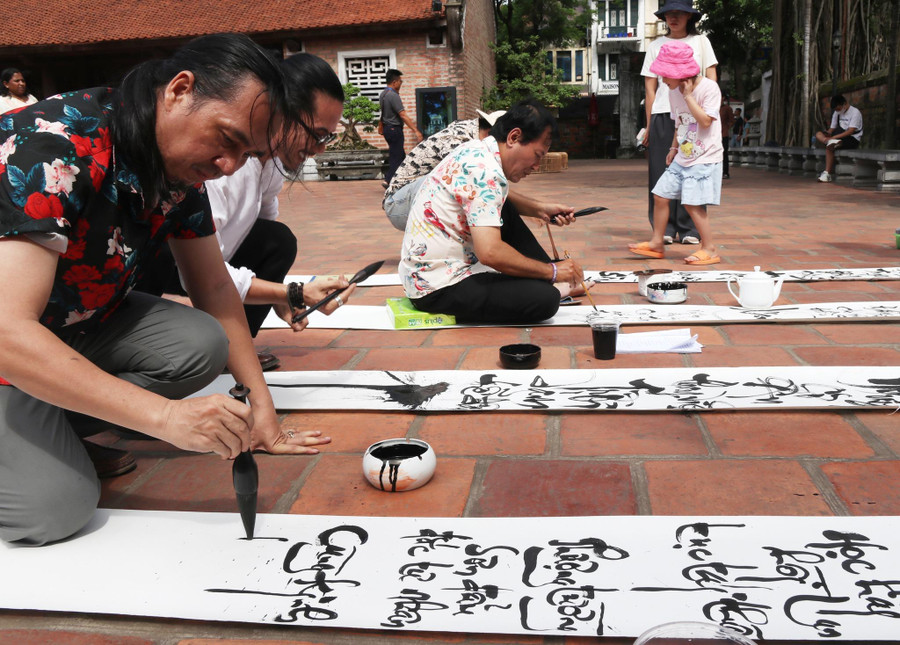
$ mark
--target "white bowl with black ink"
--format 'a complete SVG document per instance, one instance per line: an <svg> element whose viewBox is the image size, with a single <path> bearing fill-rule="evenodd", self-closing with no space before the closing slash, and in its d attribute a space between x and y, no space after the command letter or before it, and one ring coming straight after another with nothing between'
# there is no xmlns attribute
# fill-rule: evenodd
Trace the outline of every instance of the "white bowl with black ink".
<svg viewBox="0 0 900 645"><path fill-rule="evenodd" d="M395 438L377 442L368 447L364 454L362 467L364 476L371 485L380 490L388 492L401 492L415 489L425 485L433 476L436 466L436 454L427 442L417 439Z"/></svg>
<svg viewBox="0 0 900 645"><path fill-rule="evenodd" d="M665 277L659 277L663 274L672 273L673 269L656 268L658 269L648 269L634 272L638 279L638 290L640 295L647 296L647 287L648 283L656 281L662 281L668 279Z"/></svg>
<svg viewBox="0 0 900 645"><path fill-rule="evenodd" d="M650 302L656 304L675 304L684 302L687 298L687 285L683 282L668 282L660 281L647 283L647 297Z"/></svg>

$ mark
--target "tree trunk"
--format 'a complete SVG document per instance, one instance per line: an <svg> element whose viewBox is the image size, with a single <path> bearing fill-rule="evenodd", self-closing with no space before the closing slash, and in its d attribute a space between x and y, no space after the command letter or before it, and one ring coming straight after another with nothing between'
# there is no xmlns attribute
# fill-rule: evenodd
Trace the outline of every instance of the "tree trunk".
<svg viewBox="0 0 900 645"><path fill-rule="evenodd" d="M898 106L897 105L897 84L898 50L900 50L900 2L894 1L891 12L891 30L892 38L889 44L887 69L888 73L886 108L885 146L889 149L896 149L899 145L896 128Z"/></svg>
<svg viewBox="0 0 900 645"><path fill-rule="evenodd" d="M803 81L802 86L801 107L802 129L801 143L804 147L810 139L810 113L809 104L811 81L810 48L810 43L812 36L811 22L812 20L812 0L806 0L804 11L804 33L803 46L802 73Z"/></svg>

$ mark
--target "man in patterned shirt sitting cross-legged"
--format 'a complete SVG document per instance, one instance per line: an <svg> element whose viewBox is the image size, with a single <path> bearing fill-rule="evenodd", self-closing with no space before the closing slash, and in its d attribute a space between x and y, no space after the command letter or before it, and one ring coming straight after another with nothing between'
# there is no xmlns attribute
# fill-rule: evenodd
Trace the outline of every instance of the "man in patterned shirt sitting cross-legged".
<svg viewBox="0 0 900 645"><path fill-rule="evenodd" d="M545 222L567 225L575 222L572 207L510 196L509 183L516 183L539 168L557 126L554 117L535 100L517 104L495 122L488 137L460 145L428 174L413 200L402 245L399 271L407 296L415 307L424 312L453 314L459 322L508 324L535 322L555 316L560 299L583 281L582 268L571 259L550 259L516 211ZM509 210L510 200L517 208Z"/></svg>

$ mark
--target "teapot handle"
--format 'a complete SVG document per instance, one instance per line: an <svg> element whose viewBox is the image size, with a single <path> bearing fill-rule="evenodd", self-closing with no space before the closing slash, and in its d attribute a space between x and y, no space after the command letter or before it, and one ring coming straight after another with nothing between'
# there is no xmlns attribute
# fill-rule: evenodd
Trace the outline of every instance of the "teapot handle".
<svg viewBox="0 0 900 645"><path fill-rule="evenodd" d="M729 277L727 281L727 287L728 289L731 294L739 304L741 303L740 298L737 293L733 290L731 285L735 278Z"/></svg>

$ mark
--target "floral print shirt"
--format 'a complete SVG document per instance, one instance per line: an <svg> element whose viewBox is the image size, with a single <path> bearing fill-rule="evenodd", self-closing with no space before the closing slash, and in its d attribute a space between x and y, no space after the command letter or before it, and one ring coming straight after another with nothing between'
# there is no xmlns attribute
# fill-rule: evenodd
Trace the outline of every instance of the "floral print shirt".
<svg viewBox="0 0 900 645"><path fill-rule="evenodd" d="M110 121L113 110L111 88L97 88L54 96L30 106L0 115L0 240L22 235L60 253L56 274L49 301L41 317L42 324L61 336L94 328L110 315L127 295L149 261L153 259L169 237L192 238L214 234L215 230L208 202L200 186L171 195L152 210L145 207L140 183L123 159L117 158L110 133Z"/></svg>
<svg viewBox="0 0 900 645"><path fill-rule="evenodd" d="M399 271L407 297L414 299L455 284L472 275L495 270L479 262L475 254L470 228L480 226L501 227L501 208L508 194L508 183L503 173L498 146L493 136L481 140L475 140L458 147L429 173L412 204L402 245Z"/></svg>

